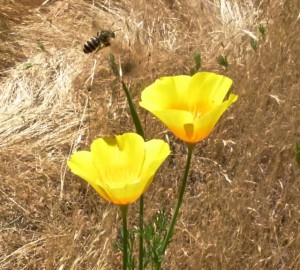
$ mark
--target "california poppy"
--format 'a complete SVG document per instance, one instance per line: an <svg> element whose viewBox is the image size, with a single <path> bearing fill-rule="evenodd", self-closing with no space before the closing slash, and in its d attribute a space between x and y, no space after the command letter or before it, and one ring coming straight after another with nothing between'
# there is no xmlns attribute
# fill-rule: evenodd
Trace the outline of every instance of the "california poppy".
<svg viewBox="0 0 300 270"><path fill-rule="evenodd" d="M217 122L221 116L232 103L237 100L237 95L231 94L225 100L233 81L227 77L213 73L205 72L201 72L191 76L183 75L167 77L162 77L149 86L142 92L140 106L149 111L159 119L179 138L188 143L194 144L206 138L212 131Z"/></svg>
<svg viewBox="0 0 300 270"><path fill-rule="evenodd" d="M170 150L168 144L162 140L152 140L145 142L141 136L135 133L125 133L125 134L114 137L96 139L91 145L91 151L79 151L73 154L68 162L68 166L74 174L78 175L86 181L106 200L119 205L126 205L134 202L144 193L152 181L156 171L169 154Z"/></svg>

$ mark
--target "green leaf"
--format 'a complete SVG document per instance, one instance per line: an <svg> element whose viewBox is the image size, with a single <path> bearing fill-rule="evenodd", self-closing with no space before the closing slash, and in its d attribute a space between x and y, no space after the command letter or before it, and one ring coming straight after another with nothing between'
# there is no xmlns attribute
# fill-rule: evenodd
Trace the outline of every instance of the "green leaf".
<svg viewBox="0 0 300 270"><path fill-rule="evenodd" d="M265 34L266 30L265 26L262 24L260 24L258 28L259 32L263 35Z"/></svg>
<svg viewBox="0 0 300 270"><path fill-rule="evenodd" d="M194 60L194 68L193 66L190 70L190 75L192 76L200 70L201 68L202 63L201 54L197 52L195 52L193 56Z"/></svg>
<svg viewBox="0 0 300 270"><path fill-rule="evenodd" d="M229 64L228 63L227 57L222 55L221 55L216 58L216 59L219 64L220 65L224 67L225 67L226 70Z"/></svg>
<svg viewBox="0 0 300 270"><path fill-rule="evenodd" d="M250 44L253 50L256 51L257 49L258 43L256 39L252 38L250 40Z"/></svg>

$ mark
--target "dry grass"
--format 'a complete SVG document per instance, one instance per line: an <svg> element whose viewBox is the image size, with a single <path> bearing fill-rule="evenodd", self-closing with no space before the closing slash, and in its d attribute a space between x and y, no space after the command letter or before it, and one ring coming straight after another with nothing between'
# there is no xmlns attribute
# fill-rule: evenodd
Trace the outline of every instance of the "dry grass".
<svg viewBox="0 0 300 270"><path fill-rule="evenodd" d="M64 164L73 150L87 148L92 139L99 136L119 134L133 129L124 95L110 70L106 58L111 49L122 64L126 79L136 100L143 88L160 76L187 73L193 64L191 55L196 51L202 52L203 70L225 73L234 80L234 91L240 98L225 115L212 135L197 147L185 200L173 240L167 253L163 269L300 269L299 200L300 169L295 162L295 143L300 140L299 56L300 52L299 4L292 0L261 1L257 0L181 1L166 0L104 1L43 1L14 1L0 0L0 75L0 196L1 200L0 235L0 269L90 269L120 269L120 256L112 247L120 221L116 207L104 202L85 183L69 173ZM182 144L168 133L171 139L173 155L164 165L146 196L147 219L162 207L173 208L186 154ZM94 55L83 55L82 44L99 30L106 28L118 30L115 45ZM146 124L147 138L164 137L167 133L164 127L144 111L139 110ZM250 37L259 39L257 28L261 22L265 24L267 32L255 52L250 48ZM217 55L228 55L229 68L226 73L215 61ZM130 212L134 223L135 205Z"/></svg>

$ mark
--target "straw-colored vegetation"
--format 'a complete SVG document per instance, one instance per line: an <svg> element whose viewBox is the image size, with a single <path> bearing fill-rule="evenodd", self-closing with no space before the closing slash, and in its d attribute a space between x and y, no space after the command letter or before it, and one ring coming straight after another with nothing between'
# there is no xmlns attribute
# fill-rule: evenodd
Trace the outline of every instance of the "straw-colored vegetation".
<svg viewBox="0 0 300 270"><path fill-rule="evenodd" d="M72 151L87 148L92 139L100 136L115 135L134 130L122 89L110 70L107 58L111 51L122 66L124 77L137 104L142 90L161 75L189 74L195 52L200 52L202 57L202 70L225 74L234 80L234 93L239 94L239 99L223 117L211 136L197 146L183 206L162 269L300 269L300 169L295 160L295 143L300 140L300 112L299 75L300 35L299 2L295 0L210 0L154 0L86 1L82 0L50 1L12 1L0 0L0 192L1 206L0 229L0 269L55 269L59 270L76 269L120 269L122 256L112 248L121 222L117 207L105 202L85 182L71 174L65 165ZM173 208L183 169L186 153L182 143L174 138L158 121L139 108L145 126L147 138L169 138L173 153L159 172L145 197L147 220L162 208L169 210ZM117 30L114 45L95 54L85 55L82 51L83 43L102 29ZM229 66L226 70L215 60L220 55L227 57ZM135 204L130 209L130 226L136 225ZM257 27L263 24L267 33L260 34ZM251 47L251 37L257 46L255 50Z"/></svg>

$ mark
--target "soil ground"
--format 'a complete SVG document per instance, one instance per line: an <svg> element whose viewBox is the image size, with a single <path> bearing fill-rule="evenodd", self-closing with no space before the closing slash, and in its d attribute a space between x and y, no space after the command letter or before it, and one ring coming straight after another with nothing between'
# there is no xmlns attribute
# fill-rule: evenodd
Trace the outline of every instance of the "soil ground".
<svg viewBox="0 0 300 270"><path fill-rule="evenodd" d="M154 0L86 1L82 0L50 1L16 1L0 0L0 211L0 269L92 270L121 268L121 255L113 247L121 222L117 207L102 200L93 189L67 169L66 162L73 151L88 148L92 140L102 136L112 136L134 130L125 96L109 65L108 58L111 52L122 67L125 80L137 105L141 91L159 77L189 73L194 64L192 55L200 52L202 60L201 71L209 71L226 75L234 80L232 91L240 97L223 116L212 134L205 140L197 145L184 201L171 243L166 253L163 269L250 269L300 269L300 168L296 161L295 144L300 141L300 64L300 3L295 0L197 0ZM147 138L169 138L173 154L163 165L145 196L146 221L163 208L169 211L173 209L184 168L186 153L183 143L177 139L156 119L138 107ZM82 52L83 44L99 31L106 29L118 30L113 45L88 56ZM130 227L136 225L137 204L130 207ZM220 55L228 57L228 65L226 69L215 60ZM263 35L258 31L260 24L266 31Z"/></svg>

